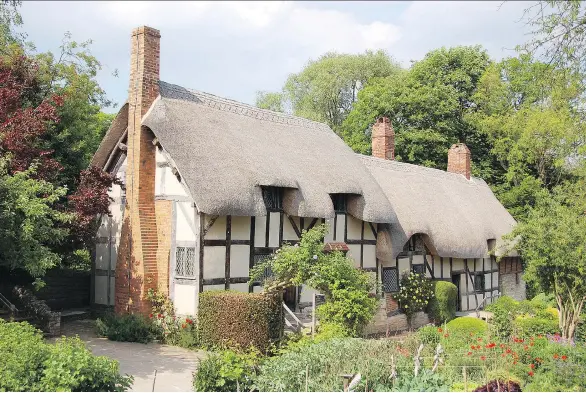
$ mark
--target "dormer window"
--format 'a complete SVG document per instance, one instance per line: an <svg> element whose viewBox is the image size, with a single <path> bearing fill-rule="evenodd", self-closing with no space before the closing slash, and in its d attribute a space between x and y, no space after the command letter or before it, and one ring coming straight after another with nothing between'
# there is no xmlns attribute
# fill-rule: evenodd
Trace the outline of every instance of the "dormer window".
<svg viewBox="0 0 586 393"><path fill-rule="evenodd" d="M278 187L262 187L262 193L264 201L267 211L282 211L283 189Z"/></svg>
<svg viewBox="0 0 586 393"><path fill-rule="evenodd" d="M345 194L330 194L332 201L335 213L338 213L343 214L347 213L347 195Z"/></svg>

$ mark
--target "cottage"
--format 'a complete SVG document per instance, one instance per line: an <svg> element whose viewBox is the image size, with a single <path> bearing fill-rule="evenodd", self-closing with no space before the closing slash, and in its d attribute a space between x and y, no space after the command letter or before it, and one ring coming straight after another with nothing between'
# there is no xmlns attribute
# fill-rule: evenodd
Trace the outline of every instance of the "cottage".
<svg viewBox="0 0 586 393"><path fill-rule="evenodd" d="M460 310L473 310L499 291L524 296L519 261L513 256L499 266L489 254L515 223L482 180L470 177L470 153L464 145L456 145L450 150L448 172L394 162L394 135L390 121L382 117L373 127L373 158L355 154L327 125L281 113L265 110L159 80L160 32L149 27L134 29L131 41L131 69L128 101L122 106L91 163L119 176L125 185L112 187L111 217L102 217L95 250L93 302L114 307L117 312L148 312L150 308L143 295L150 288L159 288L172 299L179 314L196 314L200 292L213 289L260 291L260 285L248 285L249 269L285 243L297 243L303 230L325 222L329 228L325 247L344 250L363 269L381 278L386 293L397 291L399 274L406 269L423 272L431 278L453 281L459 288ZM294 288L285 292L285 302L297 309L312 298L309 288ZM396 307L389 295L384 309L391 314Z"/></svg>

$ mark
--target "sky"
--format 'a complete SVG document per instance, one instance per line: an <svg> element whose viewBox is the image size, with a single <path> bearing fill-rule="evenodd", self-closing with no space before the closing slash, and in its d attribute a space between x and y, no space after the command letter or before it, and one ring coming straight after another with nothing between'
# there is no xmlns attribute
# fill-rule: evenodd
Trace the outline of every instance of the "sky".
<svg viewBox="0 0 586 393"><path fill-rule="evenodd" d="M97 80L116 105L106 111L115 113L127 96L129 68L130 34L134 27L147 25L161 30L161 80L247 103L254 104L257 91L279 91L290 73L299 72L307 62L329 51L344 53L361 53L368 49L382 49L407 68L413 60L420 60L431 49L461 45L482 45L495 60L515 55L514 47L526 41L528 29L521 20L524 9L532 3L519 1L451 2L224 2L42 2L24 1L20 10L24 22L23 29L39 51L58 51L65 33L70 32L75 41L93 40L91 51L103 65ZM116 69L119 76L112 76Z"/></svg>

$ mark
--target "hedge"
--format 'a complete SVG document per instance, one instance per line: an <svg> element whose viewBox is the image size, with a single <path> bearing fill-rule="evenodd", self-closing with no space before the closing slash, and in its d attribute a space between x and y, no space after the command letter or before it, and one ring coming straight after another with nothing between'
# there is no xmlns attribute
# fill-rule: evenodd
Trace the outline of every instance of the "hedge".
<svg viewBox="0 0 586 393"><path fill-rule="evenodd" d="M433 290L434 294L429 303L428 308L428 313L431 319L437 323L445 323L455 318L457 306L457 288L453 283L445 281L433 281Z"/></svg>
<svg viewBox="0 0 586 393"><path fill-rule="evenodd" d="M481 336L485 334L488 328L488 325L486 321L477 318L471 317L459 317L449 322L446 326L447 329L450 334L467 336L471 333Z"/></svg>
<svg viewBox="0 0 586 393"><path fill-rule="evenodd" d="M207 291L200 294L198 321L198 326L201 342L204 346L211 347L217 346L222 347L236 346L245 348L253 346L262 351L266 351L271 343L281 338L284 326L284 316L282 310L282 302L281 295L258 294L232 291Z"/></svg>

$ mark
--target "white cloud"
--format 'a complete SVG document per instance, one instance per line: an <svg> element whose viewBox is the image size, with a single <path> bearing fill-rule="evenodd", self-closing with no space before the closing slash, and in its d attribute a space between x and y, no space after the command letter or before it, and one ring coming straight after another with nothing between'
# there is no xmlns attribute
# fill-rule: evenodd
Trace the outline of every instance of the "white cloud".
<svg viewBox="0 0 586 393"><path fill-rule="evenodd" d="M130 33L135 26L148 25L161 30L161 71L163 80L252 103L257 90L279 90L288 74L299 71L309 59L315 59L327 51L357 53L369 49L384 49L408 66L410 59L420 59L429 50L442 46L483 44L495 58L514 53L501 50L523 42L522 25L514 23L528 4L507 1L498 11L500 2L446 2L376 3L234 2L24 2L22 7L25 29L40 50L57 49L65 31L70 30L76 40L94 39L93 52L108 68L100 76L100 81L107 93L119 103L125 100L128 77ZM118 79L110 77L110 71L115 68L121 72Z"/></svg>

